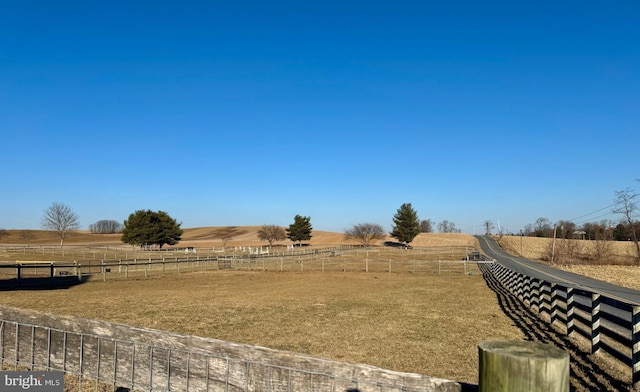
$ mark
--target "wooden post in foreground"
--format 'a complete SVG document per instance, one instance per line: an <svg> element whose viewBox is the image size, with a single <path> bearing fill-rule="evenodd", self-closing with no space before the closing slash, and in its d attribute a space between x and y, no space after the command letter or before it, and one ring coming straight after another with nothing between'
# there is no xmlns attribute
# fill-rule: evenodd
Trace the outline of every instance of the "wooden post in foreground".
<svg viewBox="0 0 640 392"><path fill-rule="evenodd" d="M562 350L553 346L539 343L524 341L490 341L481 343L478 347L479 351L479 392L511 392L515 391L524 392L569 392L569 354Z"/></svg>

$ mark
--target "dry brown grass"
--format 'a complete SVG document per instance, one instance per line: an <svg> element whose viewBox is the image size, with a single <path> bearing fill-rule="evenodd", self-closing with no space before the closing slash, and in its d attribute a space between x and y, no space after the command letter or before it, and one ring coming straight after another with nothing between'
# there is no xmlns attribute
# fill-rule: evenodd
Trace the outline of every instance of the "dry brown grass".
<svg viewBox="0 0 640 392"><path fill-rule="evenodd" d="M483 341L497 339L522 339L529 329L513 314L510 319L501 310L495 294L478 274L472 276L450 271L440 276L431 271L390 273L380 269L373 272L251 272L211 271L124 280L94 281L65 290L43 291L0 291L0 299L4 304L54 313L79 316L264 346L354 362L360 362L395 370L420 373L470 383L477 383L477 344ZM180 246L210 247L222 245L221 235L232 235L233 240L227 246L265 246L256 236L259 227L188 228ZM422 234L414 240L413 246L471 248L478 247L475 238L460 234ZM119 237L81 233L65 243L78 246L119 244ZM541 260L550 240L524 237L522 247L525 257ZM346 243L341 233L315 232L311 247ZM36 240L42 244L57 245L57 238L44 235ZM508 246L514 254L520 254L520 236ZM593 274L602 273L602 266L593 271L579 270L578 273ZM404 257L415 258L418 252L404 251ZM386 260L389 256L386 251L377 253ZM366 256L374 262L376 251ZM347 253L337 259L354 256Z"/></svg>
<svg viewBox="0 0 640 392"><path fill-rule="evenodd" d="M596 241L574 240L556 240L556 257L553 267L625 287L640 290L640 266L635 261L635 249L633 242L610 241L608 245L607 256L605 260L598 260L593 256ZM510 236L504 236L499 241L500 245L510 253L547 263L549 263L553 239L543 238ZM570 258L562 257L563 247L567 243L572 251Z"/></svg>
<svg viewBox="0 0 640 392"><path fill-rule="evenodd" d="M623 264L627 265L632 263L635 253L633 242L613 241L606 242L608 247L605 260L597 260L595 254L595 248L597 241L583 240L571 240L557 239L555 253L556 261L562 264ZM534 260L549 261L552 251L553 243L553 239L549 238L510 236L504 236L500 238L495 237L503 249L513 254ZM562 252L567 248L571 248L572 252L571 257L567 257Z"/></svg>
<svg viewBox="0 0 640 392"><path fill-rule="evenodd" d="M606 266L598 265L566 265L558 267L564 270L596 279L604 281L617 285L637 290L640 290L640 266L630 266L610 265Z"/></svg>
<svg viewBox="0 0 640 392"><path fill-rule="evenodd" d="M477 346L481 341L495 339L522 339L522 334L499 309L495 295L478 275L449 274L339 273L200 272L142 280L91 282L64 290L46 291L17 291L1 292L0 297L3 304L60 314L73 315L263 346L354 362L365 363L394 370L412 372L472 383L477 382Z"/></svg>
<svg viewBox="0 0 640 392"><path fill-rule="evenodd" d="M184 228L183 241L180 241L179 246L208 247L222 247L224 237L230 238L225 246L267 246L266 242L259 239L257 233L261 226L227 226L223 227ZM59 245L59 239L54 232L39 230L29 230L30 236L27 240L24 235L25 230L6 230L7 236L0 238L0 245L18 244L25 245ZM478 243L473 236L462 234L450 234L420 233L411 244L415 246L466 246L477 247ZM121 245L120 234L93 234L87 231L78 231L65 239L64 245ZM307 243L311 246L319 246L345 244L359 244L355 241L345 240L342 233L313 230L312 239ZM396 241L388 235L385 239L377 241L371 245L381 245L386 241ZM284 245L292 243L287 240L277 244Z"/></svg>

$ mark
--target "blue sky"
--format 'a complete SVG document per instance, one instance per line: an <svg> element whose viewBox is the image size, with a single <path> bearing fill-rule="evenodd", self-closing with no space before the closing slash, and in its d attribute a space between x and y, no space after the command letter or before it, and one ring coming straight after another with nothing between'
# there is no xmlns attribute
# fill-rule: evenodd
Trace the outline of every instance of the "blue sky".
<svg viewBox="0 0 640 392"><path fill-rule="evenodd" d="M421 219L448 220L468 234L479 230L486 219L514 233L541 216L553 222L578 218L612 204L615 191L637 187L640 110L640 6L636 0L606 3L591 1L536 2L492 1L296 2L237 1L0 1L0 118L2 182L0 196L0 227L8 229L39 228L43 211L53 202L65 203L79 215L83 228L101 219L123 220L137 209L165 210L185 227L270 224L289 225L297 213L309 217L316 230L342 231L356 223L373 222L390 229L392 216L403 202L411 202ZM602 212L578 220L618 219Z"/></svg>

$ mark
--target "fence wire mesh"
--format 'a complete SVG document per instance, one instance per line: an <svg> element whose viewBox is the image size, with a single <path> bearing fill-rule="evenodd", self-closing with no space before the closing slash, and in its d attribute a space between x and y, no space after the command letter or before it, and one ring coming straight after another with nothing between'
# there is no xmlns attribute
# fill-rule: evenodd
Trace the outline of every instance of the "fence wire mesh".
<svg viewBox="0 0 640 392"><path fill-rule="evenodd" d="M422 387L400 385L396 382L372 381L357 376L347 378L300 368L270 364L191 350L184 350L102 336L4 320L0 322L0 358L5 370L63 371L65 375L65 391L141 391L145 392L166 391L227 391L322 392L326 391L367 392L423 392L435 390L429 385Z"/></svg>

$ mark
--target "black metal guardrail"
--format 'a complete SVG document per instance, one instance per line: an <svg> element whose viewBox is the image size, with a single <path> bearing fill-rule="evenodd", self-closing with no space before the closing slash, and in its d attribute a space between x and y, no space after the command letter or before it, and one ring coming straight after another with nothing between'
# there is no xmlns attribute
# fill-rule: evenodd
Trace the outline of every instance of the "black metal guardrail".
<svg viewBox="0 0 640 392"><path fill-rule="evenodd" d="M604 352L620 362L630 367L632 374L632 382L635 389L640 388L640 304L632 303L596 292L534 278L514 271L498 263L493 263L490 268L494 276L512 293L540 317L555 327L563 327L567 336L577 333L591 342L591 353Z"/></svg>

